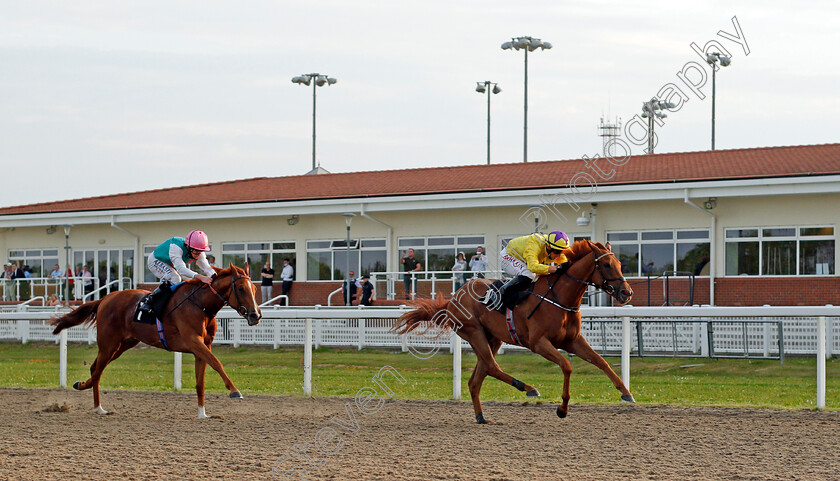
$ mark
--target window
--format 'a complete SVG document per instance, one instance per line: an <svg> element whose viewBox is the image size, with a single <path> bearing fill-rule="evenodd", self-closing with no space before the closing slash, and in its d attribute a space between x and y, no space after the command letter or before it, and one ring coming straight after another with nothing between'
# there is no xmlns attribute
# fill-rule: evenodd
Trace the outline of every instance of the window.
<svg viewBox="0 0 840 481"><path fill-rule="evenodd" d="M263 242L244 242L222 243L222 262L218 267L226 268L230 263L239 267L243 267L248 264L252 281L261 282L261 272L267 262L271 263L271 268L276 271L274 279L279 280L279 274L283 264L283 259L289 258L291 266L296 266L296 256L295 241L279 241Z"/></svg>
<svg viewBox="0 0 840 481"><path fill-rule="evenodd" d="M607 239L612 245L612 249L622 265L622 273L626 276L696 275L708 275L708 270L710 247L709 230L695 229L693 230L668 230L617 232L607 233Z"/></svg>
<svg viewBox="0 0 840 481"><path fill-rule="evenodd" d="M9 256L8 258L10 262L17 262L20 267L28 266L32 278L47 277L53 271L55 264L60 264L58 253L58 249L15 249L9 251Z"/></svg>
<svg viewBox="0 0 840 481"><path fill-rule="evenodd" d="M726 229L725 268L725 275L764 275L768 276L791 275L833 275L835 266L834 253L834 227L775 227Z"/></svg>
<svg viewBox="0 0 840 481"><path fill-rule="evenodd" d="M346 240L315 240L307 241L307 280L341 280L346 278L348 266L348 246ZM349 246L349 270L353 271L356 277L374 272L384 272L386 268L387 257L386 242L384 238L376 238L372 239L351 239Z"/></svg>
<svg viewBox="0 0 840 481"><path fill-rule="evenodd" d="M435 237L402 238L398 240L400 259L404 256L409 247L415 250L415 258L421 262L423 271L442 271L443 273L434 275L439 279L450 277L457 254L462 251L465 255L465 259L469 259L475 255L479 246L485 247L485 237L478 235L461 235L457 236Z"/></svg>

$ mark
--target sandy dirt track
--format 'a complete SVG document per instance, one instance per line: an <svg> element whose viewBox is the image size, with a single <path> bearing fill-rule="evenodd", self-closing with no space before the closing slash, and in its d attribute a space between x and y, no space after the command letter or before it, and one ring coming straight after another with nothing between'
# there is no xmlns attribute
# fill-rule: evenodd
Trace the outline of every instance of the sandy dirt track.
<svg viewBox="0 0 840 481"><path fill-rule="evenodd" d="M31 480L315 479L320 480L610 480L840 480L840 412L785 411L634 406L593 406L572 404L568 419L556 418L553 404L485 403L485 415L497 425L474 425L469 402L388 401L369 415L358 410L353 399L249 396L238 402L221 395L208 395L207 412L214 418L198 421L194 394L103 391L103 405L110 415L93 415L90 391L0 389L0 479Z"/></svg>

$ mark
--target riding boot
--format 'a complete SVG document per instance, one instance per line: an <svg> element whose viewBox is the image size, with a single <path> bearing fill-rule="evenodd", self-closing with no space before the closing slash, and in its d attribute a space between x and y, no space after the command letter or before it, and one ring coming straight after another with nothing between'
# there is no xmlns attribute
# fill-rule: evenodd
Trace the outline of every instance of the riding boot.
<svg viewBox="0 0 840 481"><path fill-rule="evenodd" d="M507 304L506 299L513 299L517 294L520 291L530 284L532 280L528 277L523 275L518 275L509 281L500 288L499 293L500 300L506 304Z"/></svg>
<svg viewBox="0 0 840 481"><path fill-rule="evenodd" d="M139 310L149 313L152 313L153 309L152 308L157 299L162 295L165 289L171 291L171 284L167 281L163 281L149 296L139 307Z"/></svg>

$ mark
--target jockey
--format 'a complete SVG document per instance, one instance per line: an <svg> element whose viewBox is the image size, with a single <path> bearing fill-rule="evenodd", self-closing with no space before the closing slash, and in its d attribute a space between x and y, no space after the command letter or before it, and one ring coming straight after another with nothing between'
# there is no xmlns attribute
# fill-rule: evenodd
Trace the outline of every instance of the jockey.
<svg viewBox="0 0 840 481"><path fill-rule="evenodd" d="M205 252L210 250L208 237L203 231L193 230L185 237L173 237L160 244L149 257L147 264L150 271L162 281L161 285L148 297L147 301L140 306L140 310L152 313L153 302L166 290L171 293L171 286L181 282L182 278L197 279L207 284L212 282L211 277L216 273L206 259ZM186 266L194 261L205 275L194 272Z"/></svg>
<svg viewBox="0 0 840 481"><path fill-rule="evenodd" d="M508 244L499 254L499 265L502 271L514 277L500 288L498 297L492 295L489 290L482 300L484 304L493 309L499 308L506 293L509 298L534 281L540 276L554 273L558 270L566 269L570 263L561 251L570 247L569 237L563 231L554 231L546 235L536 233L512 239Z"/></svg>

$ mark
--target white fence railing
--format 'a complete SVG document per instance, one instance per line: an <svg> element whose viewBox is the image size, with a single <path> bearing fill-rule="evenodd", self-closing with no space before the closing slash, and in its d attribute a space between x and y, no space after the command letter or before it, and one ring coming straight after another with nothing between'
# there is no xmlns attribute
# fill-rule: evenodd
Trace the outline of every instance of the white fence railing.
<svg viewBox="0 0 840 481"><path fill-rule="evenodd" d="M818 355L818 407L824 407L825 358L840 353L840 307L696 307L592 307L581 310L584 320L583 333L595 350L622 356L622 377L629 386L629 355L640 352L640 345L647 354L717 355L771 357L787 354ZM408 334L401 337L388 332L394 321L409 308L396 308L265 308L259 325L250 327L231 309L224 309L217 314L218 326L215 343L238 346L245 344L307 346L341 346L394 348L420 356L447 349L458 357L461 349L469 345L458 337ZM15 339L24 342L39 340L58 341L47 321L63 310L31 308L25 311L0 312L0 339ZM76 327L64 331L69 341L95 342L95 330ZM709 325L713 326L714 337L708 335Z"/></svg>
<svg viewBox="0 0 840 481"><path fill-rule="evenodd" d="M66 277L55 278L49 277L37 277L33 278L0 279L0 295L3 301L24 301L40 295L47 299L50 295L56 295L58 299L63 301L67 296L68 285ZM96 299L113 290L122 290L132 287L132 279L128 277L112 280L102 285L99 277L92 277L86 278L78 276L70 277L69 296L71 300L90 300L90 296ZM89 286L85 286L85 282L90 282Z"/></svg>

